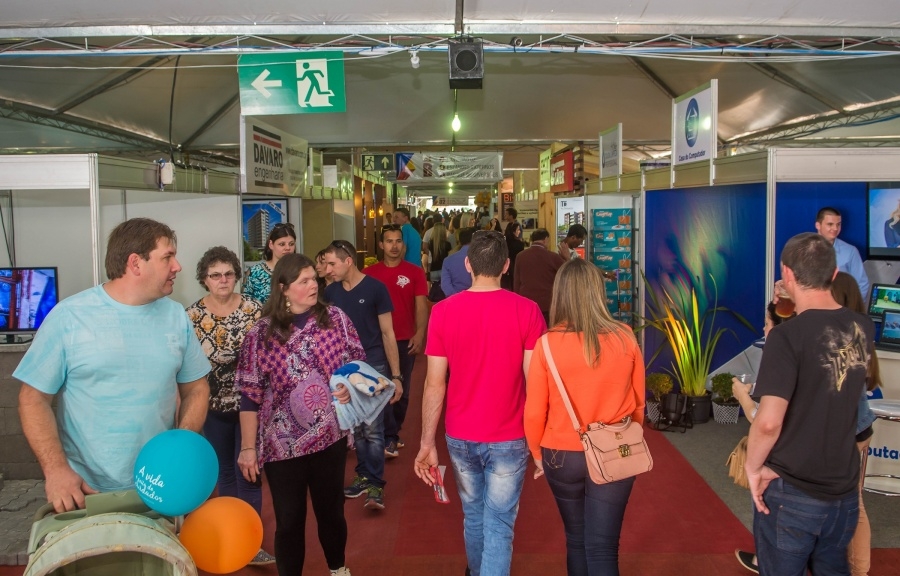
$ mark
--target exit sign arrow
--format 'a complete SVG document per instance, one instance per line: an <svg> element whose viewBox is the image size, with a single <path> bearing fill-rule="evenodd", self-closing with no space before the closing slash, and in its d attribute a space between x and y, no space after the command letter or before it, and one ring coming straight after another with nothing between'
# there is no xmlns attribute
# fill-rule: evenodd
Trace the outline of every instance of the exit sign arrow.
<svg viewBox="0 0 900 576"><path fill-rule="evenodd" d="M361 157L363 171L393 171L395 166L394 155L390 153L379 153L374 154L363 154Z"/></svg>
<svg viewBox="0 0 900 576"><path fill-rule="evenodd" d="M270 74L269 69L264 69L260 75L250 84L266 98L270 98L271 93L268 88L282 87L282 80L267 80Z"/></svg>

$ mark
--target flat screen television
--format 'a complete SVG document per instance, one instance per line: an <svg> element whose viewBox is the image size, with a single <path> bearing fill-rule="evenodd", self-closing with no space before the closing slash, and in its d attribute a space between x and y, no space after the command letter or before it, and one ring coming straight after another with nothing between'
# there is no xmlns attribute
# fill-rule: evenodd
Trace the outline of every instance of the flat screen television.
<svg viewBox="0 0 900 576"><path fill-rule="evenodd" d="M900 259L900 182L869 183L868 194L868 259Z"/></svg>
<svg viewBox="0 0 900 576"><path fill-rule="evenodd" d="M19 333L33 333L37 330L50 311L59 301L57 267L17 267L15 268L0 268L0 333L12 334Z"/></svg>

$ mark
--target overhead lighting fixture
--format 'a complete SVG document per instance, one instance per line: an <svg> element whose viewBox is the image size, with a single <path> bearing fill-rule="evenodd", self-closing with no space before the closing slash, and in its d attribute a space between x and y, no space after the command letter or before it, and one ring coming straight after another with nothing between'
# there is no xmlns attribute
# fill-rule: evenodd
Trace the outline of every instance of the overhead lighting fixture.
<svg viewBox="0 0 900 576"><path fill-rule="evenodd" d="M420 65L420 59L417 50L410 50L410 63L413 69L418 69Z"/></svg>

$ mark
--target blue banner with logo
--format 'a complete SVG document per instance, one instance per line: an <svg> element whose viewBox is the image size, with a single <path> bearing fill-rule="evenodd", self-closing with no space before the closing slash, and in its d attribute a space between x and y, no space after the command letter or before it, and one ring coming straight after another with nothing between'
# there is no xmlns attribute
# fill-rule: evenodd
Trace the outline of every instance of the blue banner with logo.
<svg viewBox="0 0 900 576"><path fill-rule="evenodd" d="M710 161L715 159L717 147L716 137L717 123L717 81L715 79L673 100L672 157L672 164L675 165L698 161Z"/></svg>

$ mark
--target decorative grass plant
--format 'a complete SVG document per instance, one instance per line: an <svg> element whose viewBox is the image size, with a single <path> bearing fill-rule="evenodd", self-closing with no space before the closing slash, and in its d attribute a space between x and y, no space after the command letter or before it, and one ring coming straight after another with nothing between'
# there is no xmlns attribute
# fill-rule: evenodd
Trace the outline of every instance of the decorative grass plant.
<svg viewBox="0 0 900 576"><path fill-rule="evenodd" d="M644 327L652 327L663 334L674 355L672 373L679 385L682 394L690 396L702 396L706 394L706 384L715 351L722 335L731 329L716 326L716 317L719 312L729 313L753 331L752 325L740 315L723 306L718 306L718 294L715 279L710 275L715 292L712 306L701 311L695 286L691 286L689 298L681 294L677 299L667 292L657 293L642 272L643 281L650 299L647 309L648 315L643 318ZM661 352L661 347L653 356L650 362Z"/></svg>

